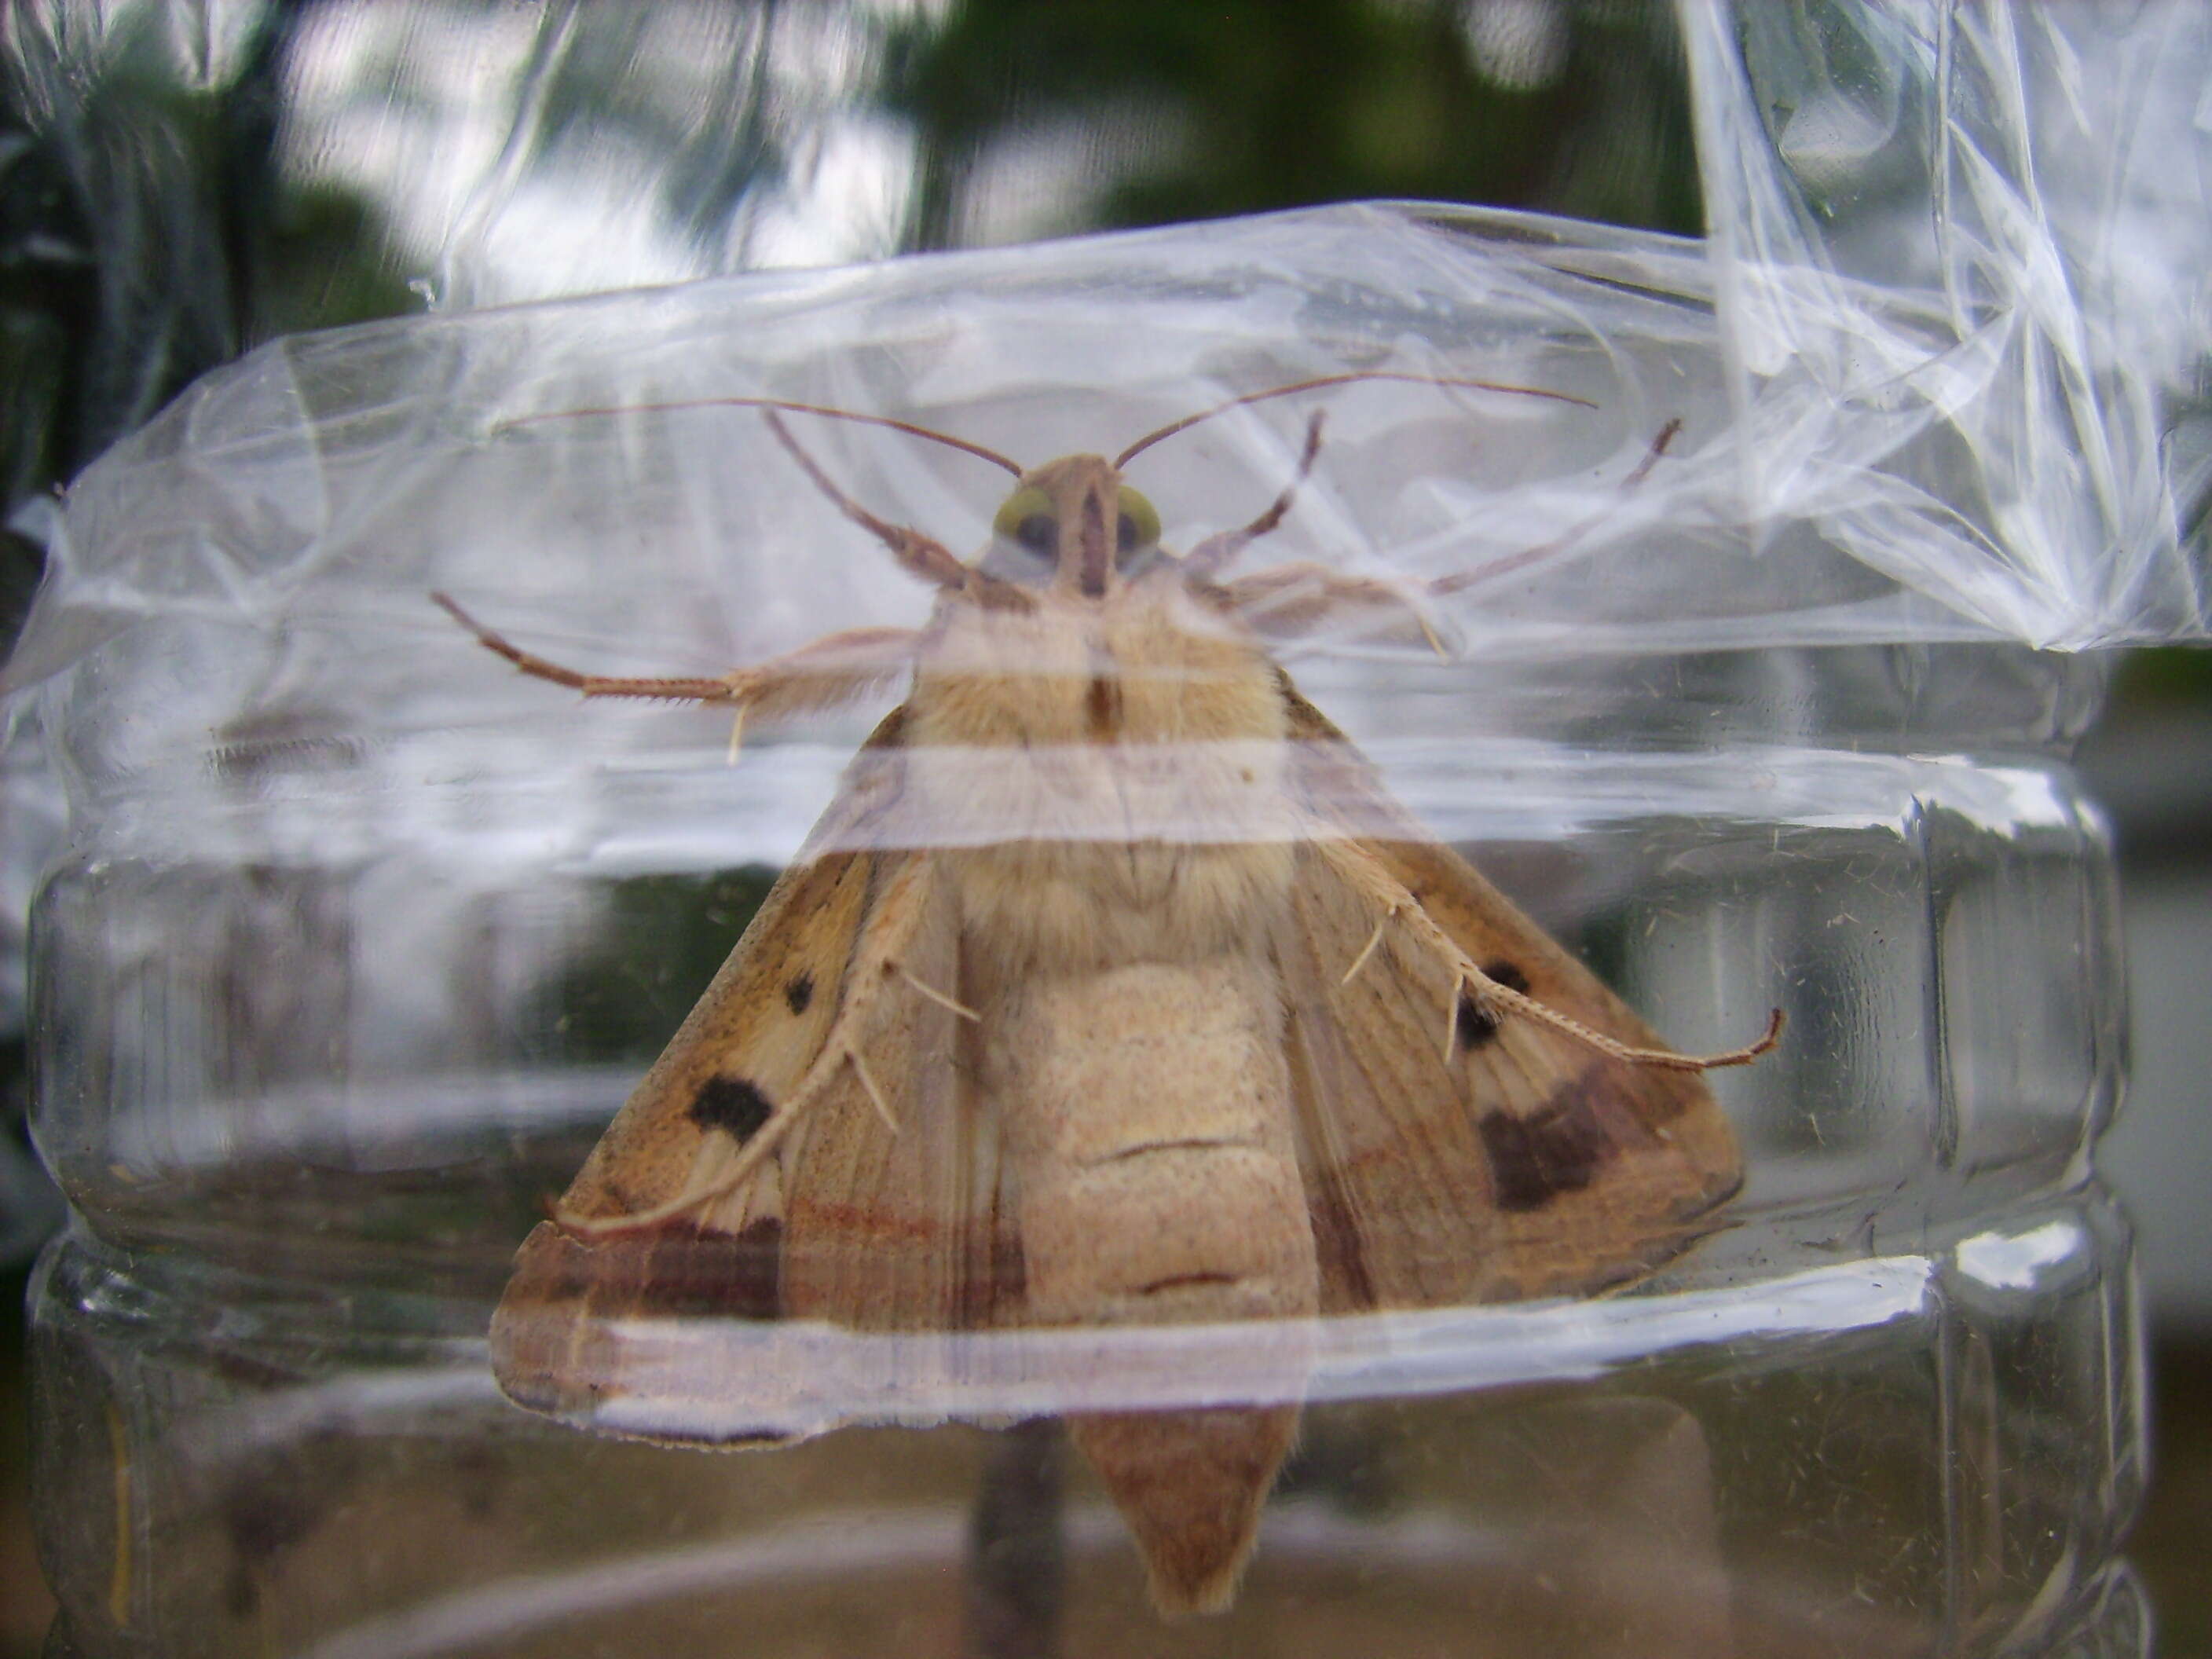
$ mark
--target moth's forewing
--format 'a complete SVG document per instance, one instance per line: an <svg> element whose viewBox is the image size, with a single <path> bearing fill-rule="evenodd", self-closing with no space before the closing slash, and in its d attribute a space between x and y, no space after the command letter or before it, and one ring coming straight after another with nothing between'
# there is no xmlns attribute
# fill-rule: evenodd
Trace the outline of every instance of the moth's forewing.
<svg viewBox="0 0 2212 1659"><path fill-rule="evenodd" d="M1393 929L1347 984L1343 976L1374 934L1373 907L1310 848L1304 849L1279 952L1289 1014L1287 1029L1327 1308L1413 1307L1591 1292L1644 1275L1717 1224L1717 1212L1741 1183L1741 1154L1727 1120L1698 1074L1625 1063L1527 1018L1492 1018L1460 993L1453 970L1406 930ZM1285 681L1297 789L1316 818L1363 830L1353 855L1372 860L1484 971L1596 1032L1634 1047L1656 1047L1658 1040L1624 1003L1455 854L1423 835L1352 744Z"/></svg>
<svg viewBox="0 0 2212 1659"><path fill-rule="evenodd" d="M1018 1247L1000 1235L997 1122L975 1100L965 1018L915 988L927 985L946 997L960 984L958 919L932 859L915 855L873 899L866 928L897 939L897 974L873 988L879 1006L859 1056L809 1117L785 1164L783 1313L866 1331L940 1331L981 1328L1019 1316Z"/></svg>
<svg viewBox="0 0 2212 1659"><path fill-rule="evenodd" d="M836 945L859 929L875 860L865 854L836 852L787 872L661 1056L631 1095L556 1207L559 1215L600 1221L653 1212L729 1165L816 1061L841 995L848 957ZM586 1237L553 1220L539 1224L524 1243L490 1328L493 1364L501 1388L520 1405L587 1419L633 1389L611 1321L774 1316L780 1311L781 1187L774 1164L746 1191L709 1214L684 1215L634 1231ZM673 1422L661 1432L684 1437Z"/></svg>
<svg viewBox="0 0 2212 1659"><path fill-rule="evenodd" d="M897 769L881 764L902 741L901 714L881 723L842 793L692 1012L601 1139L556 1208L562 1221L541 1224L524 1243L490 1330L494 1366L501 1388L521 1405L660 1439L712 1438L674 1399L659 1419L653 1395L670 1378L633 1371L625 1338L641 1322L810 1316L860 1328L943 1328L990 1307L991 1247L968 1237L971 1180L993 1181L990 1167L950 1143L971 1120L954 1103L953 1014L883 967L896 956L912 975L955 972L956 945L943 905L933 904L927 855L867 850L875 823L896 804ZM778 1106L826 1069L835 1073L804 1123L753 1177L731 1187L718 1181ZM682 1212L632 1230L588 1235L573 1224L650 1214L692 1193L709 1195ZM683 1394L744 1395L745 1377L684 1377ZM870 1085L913 1128L894 1137L878 1118Z"/></svg>

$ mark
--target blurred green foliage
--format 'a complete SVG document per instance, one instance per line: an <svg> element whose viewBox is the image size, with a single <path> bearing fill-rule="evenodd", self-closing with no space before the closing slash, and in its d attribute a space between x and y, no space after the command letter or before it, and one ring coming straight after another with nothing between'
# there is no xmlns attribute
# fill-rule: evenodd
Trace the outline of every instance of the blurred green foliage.
<svg viewBox="0 0 2212 1659"><path fill-rule="evenodd" d="M2171 646L2138 650L2129 654L2120 665L2110 696L2114 707L2134 712L2212 708L2212 652L2196 647Z"/></svg>
<svg viewBox="0 0 2212 1659"><path fill-rule="evenodd" d="M526 1060L533 1064L649 1063L657 1055L730 952L775 881L775 870L753 866L708 877L673 874L636 877L622 882L609 895L604 912L595 920L592 947L544 988L538 1011L522 1018Z"/></svg>
<svg viewBox="0 0 2212 1659"><path fill-rule="evenodd" d="M1680 48L1668 8L1568 1L1548 14L1551 32L1500 42L1501 64L1486 74L1468 27L1475 9L1453 3L1375 3L1370 0L1237 0L1197 8L1175 0L964 0L940 21L917 22L894 43L884 100L922 135L925 161L913 243L935 248L957 240L951 211L960 179L992 141L1072 121L1120 125L1155 145L1107 194L1102 224L1146 226L1350 199L1412 198L1518 207L1691 234L1701 228L1701 210Z"/></svg>

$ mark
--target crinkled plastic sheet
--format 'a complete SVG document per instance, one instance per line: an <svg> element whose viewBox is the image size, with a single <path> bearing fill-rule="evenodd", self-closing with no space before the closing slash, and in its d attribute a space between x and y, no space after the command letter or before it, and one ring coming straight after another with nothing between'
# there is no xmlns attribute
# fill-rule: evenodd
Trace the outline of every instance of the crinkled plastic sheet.
<svg viewBox="0 0 2212 1659"><path fill-rule="evenodd" d="M637 412L518 428L505 423L547 411L773 392L924 421L1036 461L1066 449L1111 449L1150 426L1266 384L1360 367L1478 376L1574 392L1595 409L1383 385L1324 396L1334 435L1291 523L1253 554L1418 582L1563 543L1443 607L1451 647L1491 656L1992 638L2071 650L2205 635L2203 495L2212 474L2212 424L2202 416L2210 15L2194 4L1683 3L1711 235L1704 244L1455 209L1363 207L399 323L278 343L207 381L82 480L52 533L52 574L8 683L46 681L66 728L87 687L158 714L88 769L219 725L316 702L359 724L443 718L450 677L421 595L453 586L538 644L628 642L638 670L726 669L850 622L912 619L922 602L738 411ZM1220 422L1145 456L1132 479L1161 501L1174 545L1250 515L1288 474L1307 409L1283 403ZM872 510L972 549L1000 493L992 474L890 434L822 427L805 439ZM461 292L471 247L536 185L521 165L472 191L445 260ZM1683 435L1638 490L1616 488L1672 418Z"/></svg>
<svg viewBox="0 0 2212 1659"><path fill-rule="evenodd" d="M793 647L829 627L918 622L928 599L783 455L756 410L666 405L763 394L918 422L1036 463L1068 452L1111 453L1157 426L1254 390L1359 369L1480 380L1582 399L1378 381L1250 406L1155 447L1130 466L1131 482L1159 504L1173 549L1251 519L1292 475L1309 414L1325 408L1331 436L1292 514L1249 562L1307 560L1390 581L1471 579L1436 610L1449 648L1489 657L1990 638L2085 647L2199 629L2202 615L2154 456L2101 428L2103 468L2054 459L2063 434L2014 445L2024 392L1996 322L1961 341L1939 295L1880 289L1832 271L1762 270L1760 317L1821 327L1818 350L1750 348L1728 304L1752 267L1678 240L1441 208L1349 207L819 273L749 276L565 303L407 320L277 343L205 381L80 481L53 535L53 569L11 672L18 687L58 674L48 707L70 731L93 696L137 715L78 757L93 773L147 763L184 738L276 706L343 712L353 733L482 714L483 683L452 673L455 635L426 597L450 588L544 649L587 640L599 668L713 672ZM966 551L983 544L1004 475L943 447L877 428L793 417L819 463L856 501ZM1639 486L1624 487L1664 426L1682 429Z"/></svg>
<svg viewBox="0 0 2212 1659"><path fill-rule="evenodd" d="M2203 408L2212 246L2212 12L2190 0L2100 0L2063 5L1980 5L1954 0L1739 0L1733 5L1682 0L1722 337L1746 472L1744 508L1754 525L1808 516L1852 556L2002 634L2061 649L2203 637L2208 624L2204 504L2212 474L2212 425ZM1924 431L1956 466L1948 478L1917 476L1906 430ZM1925 334L1865 307L1856 283L1871 283L1926 323ZM1820 474L1841 489L1824 505Z"/></svg>

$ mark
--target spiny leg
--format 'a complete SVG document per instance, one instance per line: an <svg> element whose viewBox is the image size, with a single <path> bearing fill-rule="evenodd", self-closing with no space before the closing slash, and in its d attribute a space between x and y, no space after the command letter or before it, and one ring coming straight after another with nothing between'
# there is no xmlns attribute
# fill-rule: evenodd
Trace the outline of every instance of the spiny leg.
<svg viewBox="0 0 2212 1659"><path fill-rule="evenodd" d="M526 673L579 691L587 696L621 696L677 701L726 702L737 700L732 686L727 679L697 678L624 678L591 674L566 667L519 647L472 617L445 592L433 592L429 597L484 647Z"/></svg>
<svg viewBox="0 0 2212 1659"><path fill-rule="evenodd" d="M1356 842L1316 834L1313 844L1380 913L1382 927L1402 927L1448 967L1453 975L1453 1008L1461 993L1471 994L1486 1013L1515 1013L1556 1030L1587 1048L1623 1063L1673 1071L1696 1072L1747 1065L1776 1047L1784 1020L1781 1009L1772 1009L1765 1031L1754 1042L1717 1053L1689 1056L1668 1049L1626 1044L1588 1026L1489 975L1462 951L1382 864ZM1372 949L1371 940L1353 966L1363 967Z"/></svg>
<svg viewBox="0 0 2212 1659"><path fill-rule="evenodd" d="M1273 531L1285 516L1300 487L1310 475L1322 445L1326 411L1317 411L1310 420L1304 449L1291 481L1267 509L1248 525L1239 529L1218 533L1200 543L1184 559L1184 567L1193 578L1207 580L1222 569L1255 540Z"/></svg>
<svg viewBox="0 0 2212 1659"><path fill-rule="evenodd" d="M1603 520L1603 512L1593 514L1558 538L1469 570L1408 587L1378 579L1351 576L1312 562L1280 566L1217 585L1231 609L1262 636L1279 640L1297 639L1324 629L1353 628L1362 612L1373 617L1395 612L1382 637L1419 638L1440 655L1447 654L1420 600L1443 597L1550 556L1575 542ZM1648 476L1680 431L1681 422L1674 418L1662 428L1644 457L1617 487L1619 494L1632 489ZM1237 547L1279 522L1296 487L1295 483L1253 527L1202 543L1200 550L1241 536ZM1310 439L1306 459L1310 465L1314 446Z"/></svg>
<svg viewBox="0 0 2212 1659"><path fill-rule="evenodd" d="M779 415L770 411L764 417L776 440L820 491L851 521L870 532L887 548L899 564L911 574L941 588L955 589L968 586L972 574L969 566L940 543L912 528L894 525L869 511L842 490L793 436Z"/></svg>
<svg viewBox="0 0 2212 1659"><path fill-rule="evenodd" d="M522 649L476 620L447 593L434 592L430 597L485 647L526 673L579 691L587 696L612 696L734 704L748 715L772 719L840 705L882 685L911 668L917 635L914 630L888 628L859 629L828 635L784 655L718 678L610 677L581 672Z"/></svg>
<svg viewBox="0 0 2212 1659"><path fill-rule="evenodd" d="M1493 580L1547 558L1573 544L1610 514L1610 507L1595 512L1548 542L1427 583L1425 591L1431 597L1443 597L1482 582ZM1679 434L1683 422L1677 416L1668 421L1659 431L1644 458L1615 487L1615 495L1625 495L1643 483Z"/></svg>
<svg viewBox="0 0 2212 1659"><path fill-rule="evenodd" d="M1262 637L1279 641L1295 640L1332 627L1348 628L1363 615L1386 624L1372 630L1373 636L1423 641L1440 655L1444 650L1431 621L1416 599L1395 583L1374 578L1352 576L1310 561L1268 568L1218 586L1214 590L1239 618Z"/></svg>

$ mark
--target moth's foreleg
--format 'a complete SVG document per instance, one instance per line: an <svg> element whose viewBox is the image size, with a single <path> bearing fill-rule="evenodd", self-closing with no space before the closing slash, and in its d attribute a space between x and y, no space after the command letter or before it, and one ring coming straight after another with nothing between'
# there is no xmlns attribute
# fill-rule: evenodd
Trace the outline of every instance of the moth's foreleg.
<svg viewBox="0 0 2212 1659"><path fill-rule="evenodd" d="M940 588L957 589L969 586L972 574L969 566L942 544L910 527L895 525L876 515L849 496L793 438L783 421L772 411L764 416L774 435L816 487L849 520L877 538L908 572Z"/></svg>
<svg viewBox="0 0 2212 1659"><path fill-rule="evenodd" d="M776 659L718 678L624 678L592 674L567 667L522 649L476 620L443 592L430 596L485 647L525 672L586 695L733 704L744 717L774 719L830 708L866 695L911 670L919 635L914 630L888 628L857 629L829 635Z"/></svg>
<svg viewBox="0 0 2212 1659"><path fill-rule="evenodd" d="M719 683L726 689L726 701L735 703L746 719L774 720L836 708L878 690L912 671L920 635L915 629L866 627L827 635L788 653L726 676Z"/></svg>
<svg viewBox="0 0 2212 1659"><path fill-rule="evenodd" d="M1527 548L1469 569L1429 581L1424 590L1430 598L1444 597L1541 562L1573 545L1611 514L1610 505L1589 515L1561 535L1535 547ZM1644 457L1618 484L1615 494L1623 495L1640 485L1668 449L1683 426L1680 417L1668 420L1657 433Z"/></svg>
<svg viewBox="0 0 2212 1659"><path fill-rule="evenodd" d="M1309 562L1266 569L1214 587L1233 614L1265 639L1293 640L1323 631L1356 633L1362 636L1422 642L1442 656L1445 651L1427 615L1417 599L1395 585L1375 579L1351 576Z"/></svg>
<svg viewBox="0 0 2212 1659"><path fill-rule="evenodd" d="M731 702L734 697L728 680L701 678L640 678L602 676L571 669L524 650L473 618L447 593L434 591L429 597L472 635L482 646L514 665L522 672L575 690L588 696L623 696L675 701Z"/></svg>
<svg viewBox="0 0 2212 1659"><path fill-rule="evenodd" d="M1207 580L1224 568L1254 541L1274 530L1286 515L1297 492L1311 471L1322 440L1325 412L1317 411L1310 420L1304 448L1291 480L1266 510L1242 529L1221 532L1198 544L1183 559L1184 568L1195 579Z"/></svg>

